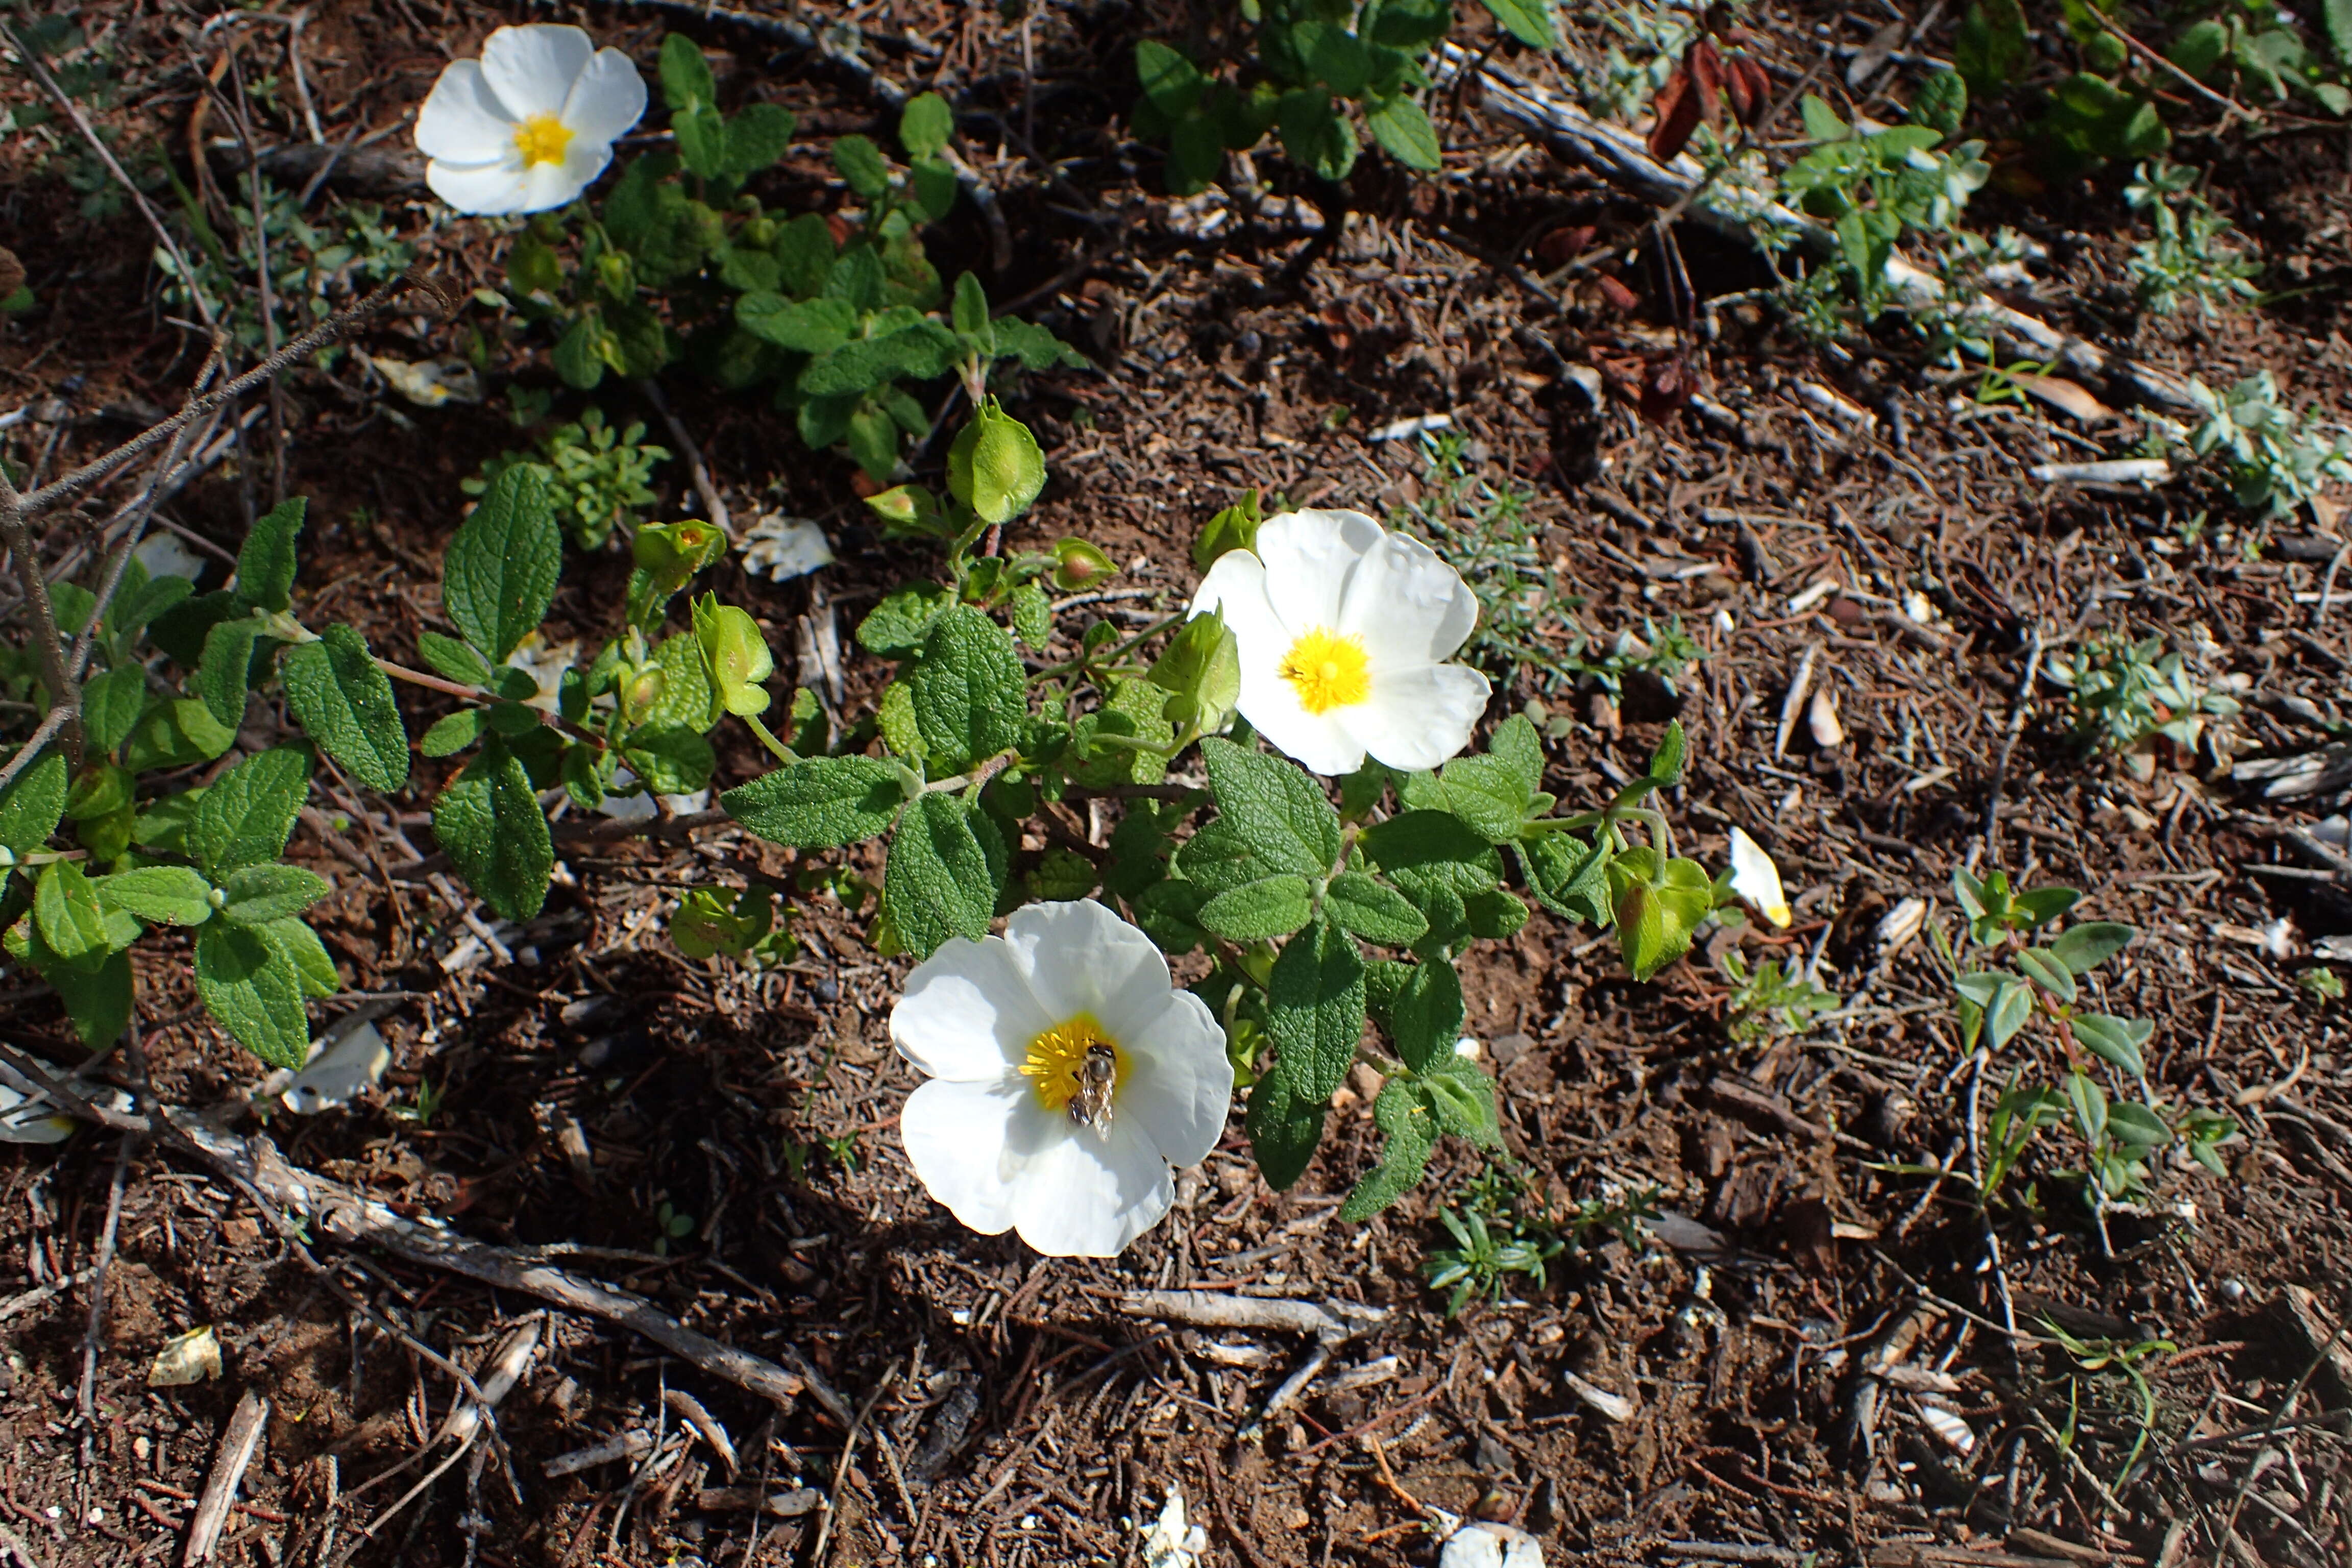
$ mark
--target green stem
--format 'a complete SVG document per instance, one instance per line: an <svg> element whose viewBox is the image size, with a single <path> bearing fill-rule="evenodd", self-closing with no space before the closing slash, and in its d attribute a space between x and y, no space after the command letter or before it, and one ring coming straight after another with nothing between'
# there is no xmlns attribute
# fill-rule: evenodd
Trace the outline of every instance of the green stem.
<svg viewBox="0 0 2352 1568"><path fill-rule="evenodd" d="M802 760L775 736L755 714L740 714L738 715L772 753L786 765L792 765Z"/></svg>
<svg viewBox="0 0 2352 1568"><path fill-rule="evenodd" d="M1182 612L1161 618L1100 656L1100 660L1106 662L1118 658L1144 642L1188 618L1189 612ZM1039 670L1031 679L1041 679L1089 668L1097 663L1097 656L1088 655Z"/></svg>

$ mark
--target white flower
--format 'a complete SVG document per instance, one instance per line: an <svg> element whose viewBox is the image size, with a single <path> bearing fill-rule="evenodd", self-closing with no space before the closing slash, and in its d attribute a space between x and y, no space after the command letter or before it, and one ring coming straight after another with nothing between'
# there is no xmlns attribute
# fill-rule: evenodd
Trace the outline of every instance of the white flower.
<svg viewBox="0 0 2352 1568"><path fill-rule="evenodd" d="M1778 928L1790 926L1792 917L1776 863L1759 845L1736 825L1729 835L1732 869L1730 889L1753 906L1765 919Z"/></svg>
<svg viewBox="0 0 2352 1568"><path fill-rule="evenodd" d="M596 49L586 32L572 26L534 24L498 28L486 41L480 60L456 60L444 69L419 112L415 142L429 161L425 176L432 192L459 212L478 215L524 214L559 207L577 197L610 163L613 142L635 125L646 109L646 88L628 57L615 48Z"/></svg>
<svg viewBox="0 0 2352 1568"><path fill-rule="evenodd" d="M1033 903L1009 917L1003 938L951 939L913 972L889 1024L898 1051L930 1079L911 1094L900 1119L906 1151L923 1185L969 1227L991 1236L1013 1227L1038 1252L1060 1256L1113 1257L1167 1212L1174 1198L1171 1165L1195 1165L1213 1148L1226 1122L1234 1083L1223 1032L1200 997L1173 988L1165 958L1144 934L1097 901Z"/></svg>
<svg viewBox="0 0 2352 1568"><path fill-rule="evenodd" d="M1203 1526L1187 1523L1181 1489L1171 1484L1161 1512L1141 1539L1141 1553L1145 1568L1197 1568L1206 1556L1209 1538Z"/></svg>
<svg viewBox="0 0 2352 1568"><path fill-rule="evenodd" d="M1242 667L1239 709L1272 744L1319 774L1340 775L1360 768L1367 754L1391 767L1432 769L1464 750L1491 690L1486 676L1448 660L1463 645L1476 624L1478 601L1457 573L1423 542L1385 531L1370 516L1346 510L1281 513L1260 525L1255 552L1229 551L1212 566L1191 608L1194 616L1220 609L1237 638Z"/></svg>

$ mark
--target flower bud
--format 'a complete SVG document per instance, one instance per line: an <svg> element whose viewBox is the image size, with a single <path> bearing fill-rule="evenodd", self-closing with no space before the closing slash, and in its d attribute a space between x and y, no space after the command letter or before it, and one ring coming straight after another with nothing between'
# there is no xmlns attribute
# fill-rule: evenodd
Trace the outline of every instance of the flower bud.
<svg viewBox="0 0 2352 1568"><path fill-rule="evenodd" d="M761 684L774 672L773 658L753 616L740 608L719 605L714 595L707 595L693 606L694 630L722 706L738 716L755 716L767 709L772 699Z"/></svg>
<svg viewBox="0 0 2352 1568"><path fill-rule="evenodd" d="M624 721L633 727L645 722L667 692L667 673L658 667L646 667L637 670L622 684L620 691L620 705Z"/></svg>
<svg viewBox="0 0 2352 1568"><path fill-rule="evenodd" d="M1065 537L1051 548L1055 565L1051 578L1056 587L1066 592L1084 591L1117 573L1117 567L1104 551L1086 540Z"/></svg>

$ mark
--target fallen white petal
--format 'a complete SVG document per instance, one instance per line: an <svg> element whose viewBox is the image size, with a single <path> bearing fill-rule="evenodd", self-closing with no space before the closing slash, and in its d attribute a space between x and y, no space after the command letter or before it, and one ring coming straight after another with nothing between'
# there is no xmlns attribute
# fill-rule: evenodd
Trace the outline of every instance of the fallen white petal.
<svg viewBox="0 0 2352 1568"><path fill-rule="evenodd" d="M223 1371L222 1351L213 1328L209 1323L168 1341L154 1356L146 1380L150 1387L188 1386L205 1381L219 1379Z"/></svg>
<svg viewBox="0 0 2352 1568"><path fill-rule="evenodd" d="M289 1084L280 1097L288 1110L298 1114L313 1114L345 1104L361 1092L379 1083L391 1060L386 1042L372 1022L362 1021L340 1032L327 1031L309 1064Z"/></svg>
<svg viewBox="0 0 2352 1568"><path fill-rule="evenodd" d="M746 572L761 574L777 582L787 581L833 563L835 559L820 524L812 519L772 513L762 515L745 533L740 555Z"/></svg>

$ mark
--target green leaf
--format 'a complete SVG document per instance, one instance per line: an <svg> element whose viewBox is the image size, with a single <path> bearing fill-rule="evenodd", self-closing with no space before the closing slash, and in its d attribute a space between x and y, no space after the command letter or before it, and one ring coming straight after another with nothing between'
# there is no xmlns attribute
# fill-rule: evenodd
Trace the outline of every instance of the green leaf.
<svg viewBox="0 0 2352 1568"><path fill-rule="evenodd" d="M243 723L255 648L265 629L265 622L255 616L215 623L205 635L200 661L190 683L216 723L232 730Z"/></svg>
<svg viewBox="0 0 2352 1568"><path fill-rule="evenodd" d="M223 917L242 925L258 925L296 915L333 890L331 884L314 873L298 867L275 863L247 867L230 875L221 888L226 900L220 911Z"/></svg>
<svg viewBox="0 0 2352 1568"><path fill-rule="evenodd" d="M1418 1084L1442 1131L1466 1139L1486 1148L1501 1144L1494 1082L1479 1067L1457 1056L1433 1065Z"/></svg>
<svg viewBox="0 0 2352 1568"><path fill-rule="evenodd" d="M68 768L62 754L51 751L21 773L0 795L0 845L19 857L40 849L55 832L63 816L68 793Z"/></svg>
<svg viewBox="0 0 2352 1568"><path fill-rule="evenodd" d="M10 955L31 965L58 994L83 1043L93 1051L108 1048L121 1037L131 1016L135 993L133 975L127 952L115 952L94 963L69 962L54 952L41 936L37 922L21 922L7 931L5 942Z"/></svg>
<svg viewBox="0 0 2352 1568"><path fill-rule="evenodd" d="M1682 724L1677 720L1671 721L1649 762L1646 777L1661 788L1672 787L1681 782L1686 755L1686 738Z"/></svg>
<svg viewBox="0 0 2352 1568"><path fill-rule="evenodd" d="M677 725L707 733L724 712L710 678L709 664L699 638L690 631L668 637L656 647L654 662L665 677L662 693L646 717L646 723L666 726Z"/></svg>
<svg viewBox="0 0 2352 1568"><path fill-rule="evenodd" d="M1300 1094L1286 1058L1278 1059L1251 1088L1244 1122L1262 1176L1278 1192L1296 1184L1310 1162L1325 1125L1328 1098Z"/></svg>
<svg viewBox="0 0 2352 1568"><path fill-rule="evenodd" d="M1443 168L1442 150L1437 133L1421 102L1398 95L1381 103L1367 115L1367 121L1375 140L1391 156L1410 168L1432 172Z"/></svg>
<svg viewBox="0 0 2352 1568"><path fill-rule="evenodd" d="M673 110L669 125L681 160L690 173L705 180L719 177L726 163L726 122L716 108L707 103Z"/></svg>
<svg viewBox="0 0 2352 1568"><path fill-rule="evenodd" d="M1844 140L1852 129L1820 96L1808 92L1801 100L1801 113L1805 133L1810 139L1819 142L1830 142Z"/></svg>
<svg viewBox="0 0 2352 1568"><path fill-rule="evenodd" d="M2077 985L2074 975L2051 950L2041 948L2026 948L2017 954L2018 967L2043 990L2062 1003L2073 1003L2077 994Z"/></svg>
<svg viewBox="0 0 2352 1568"><path fill-rule="evenodd" d="M1531 48L1548 50L1559 47L1559 40L1554 22L1551 0L1484 0L1487 10L1520 43Z"/></svg>
<svg viewBox="0 0 2352 1568"><path fill-rule="evenodd" d="M869 200L883 195L889 187L888 163L877 145L866 136L854 134L837 138L833 150L833 160L836 169L856 195Z"/></svg>
<svg viewBox="0 0 2352 1568"><path fill-rule="evenodd" d="M332 961L315 931L300 919L290 917L247 928L257 932L286 956L295 971L303 995L317 998L334 996L342 985Z"/></svg>
<svg viewBox="0 0 2352 1568"><path fill-rule="evenodd" d="M950 445L948 464L949 489L953 497L970 506L981 520L992 525L1007 522L1027 509L1042 489L1046 475L1042 451L1025 424L1005 415L991 397Z"/></svg>
<svg viewBox="0 0 2352 1568"><path fill-rule="evenodd" d="M969 605L955 605L935 623L923 645L922 654L908 679L917 722L933 764L942 771L954 771L1016 745L1027 714L1025 677L1018 652L1007 633L982 612Z"/></svg>
<svg viewBox="0 0 2352 1568"><path fill-rule="evenodd" d="M1171 878L1147 885L1130 897L1138 924L1163 952L1174 955L1207 945L1206 933L1200 928L1197 917L1205 900L1205 890L1194 883Z"/></svg>
<svg viewBox="0 0 2352 1568"><path fill-rule="evenodd" d="M291 589L297 568L296 542L304 523L308 500L298 497L287 499L256 521L239 553L235 585L236 595L247 604L265 610L281 612L289 608Z"/></svg>
<svg viewBox="0 0 2352 1568"><path fill-rule="evenodd" d="M688 728L646 726L635 731L620 745L622 759L653 794L667 795L689 795L706 788L715 768L715 754L709 742L700 733Z"/></svg>
<svg viewBox="0 0 2352 1568"><path fill-rule="evenodd" d="M432 669L448 679L471 686L488 688L493 683L494 672L489 663L474 648L464 642L426 629L418 634L419 655Z"/></svg>
<svg viewBox="0 0 2352 1568"><path fill-rule="evenodd" d="M2102 1014L2084 1014L2070 1019L2070 1027L2076 1041L2091 1052L2137 1079L2146 1077L2144 1048L2153 1033L2153 1022L2144 1019L2127 1019Z"/></svg>
<svg viewBox="0 0 2352 1568"><path fill-rule="evenodd" d="M946 147L955 133L954 113L947 102L939 93L928 91L908 100L902 112L898 131L900 142L911 159L929 159Z"/></svg>
<svg viewBox="0 0 2352 1568"><path fill-rule="evenodd" d="M2324 29L2339 65L2352 66L2352 0L2322 0L2322 17Z"/></svg>
<svg viewBox="0 0 2352 1568"><path fill-rule="evenodd" d="M1249 840L1262 858L1279 870L1318 878L1328 873L1339 860L1342 831L1337 813L1320 789L1304 772L1289 763L1220 738L1203 740L1200 748L1221 817Z"/></svg>
<svg viewBox="0 0 2352 1568"><path fill-rule="evenodd" d="M1426 917L1400 893L1362 872L1348 871L1334 877L1328 886L1325 907L1341 928L1367 941L1391 946L1411 946L1430 929Z"/></svg>
<svg viewBox="0 0 2352 1568"><path fill-rule="evenodd" d="M1358 1182L1338 1213L1343 1223L1361 1222L1386 1208L1422 1181L1437 1133L1436 1121L1417 1084L1400 1077L1384 1083L1372 1106L1375 1122L1386 1137L1380 1164Z"/></svg>
<svg viewBox="0 0 2352 1568"><path fill-rule="evenodd" d="M147 628L150 640L184 668L193 670L200 664L205 634L218 622L240 617L246 612L236 595L223 589L184 599L158 615Z"/></svg>
<svg viewBox="0 0 2352 1568"><path fill-rule="evenodd" d="M934 793L922 795L906 809L892 837L885 871L884 898L908 952L925 959L950 937L985 937L1005 872L1006 858L1003 838L992 822L955 795Z"/></svg>
<svg viewBox="0 0 2352 1568"><path fill-rule="evenodd" d="M101 906L120 910L151 923L194 926L204 924L214 912L209 898L211 887L194 868L160 865L137 868L99 879L93 884Z"/></svg>
<svg viewBox="0 0 2352 1568"><path fill-rule="evenodd" d="M1612 917L1607 872L1611 858L1594 842L1568 833L1549 832L1524 840L1519 847L1529 888L1548 910L1574 921L1605 925Z"/></svg>
<svg viewBox="0 0 2352 1568"><path fill-rule="evenodd" d="M1932 128L1948 140L1958 135L1967 113L1968 90L1965 79L1957 71L1942 70L1930 75L1920 86L1908 110L1913 121Z"/></svg>
<svg viewBox="0 0 2352 1568"><path fill-rule="evenodd" d="M238 868L279 858L307 794L312 762L306 749L288 744L248 757L220 777L205 794L186 835L191 855L216 884Z"/></svg>
<svg viewBox="0 0 2352 1568"><path fill-rule="evenodd" d="M310 1041L301 975L284 951L256 931L215 921L204 927L197 937L194 969L199 994L211 1015L234 1037L268 1066L294 1070L303 1067Z"/></svg>
<svg viewBox="0 0 2352 1568"><path fill-rule="evenodd" d="M503 661L543 619L553 595L561 563L562 538L545 481L535 465L516 465L502 471L452 539L444 558L444 609L469 643L494 661Z"/></svg>
<svg viewBox="0 0 2352 1568"><path fill-rule="evenodd" d="M713 105L716 100L715 79L703 53L689 37L673 32L664 38L659 56L659 73L666 106L675 113L700 105Z"/></svg>
<svg viewBox="0 0 2352 1568"><path fill-rule="evenodd" d="M1188 116L1199 102L1206 84L1202 73L1183 54L1167 45L1148 39L1137 42L1135 52L1137 71L1144 95L1157 110L1173 121Z"/></svg>
<svg viewBox="0 0 2352 1568"><path fill-rule="evenodd" d="M1041 648L1051 639L1053 626L1050 596L1034 583L1023 583L1014 588L1008 601L1008 612L1014 631L1023 642L1034 649Z"/></svg>
<svg viewBox="0 0 2352 1568"><path fill-rule="evenodd" d="M823 290L838 255L831 229L822 216L808 212L782 226L770 250L776 257L784 287L793 296L805 299Z"/></svg>
<svg viewBox="0 0 2352 1568"><path fill-rule="evenodd" d="M173 574L150 580L134 593L126 583L108 617L117 633L131 634L144 628L156 617L188 599L194 590L189 579Z"/></svg>
<svg viewBox="0 0 2352 1568"><path fill-rule="evenodd" d="M1453 964L1439 957L1413 964L1389 1006L1390 1033L1402 1059L1416 1072L1427 1072L1434 1065L1453 1058L1463 1030L1465 1014L1461 981Z"/></svg>
<svg viewBox="0 0 2352 1568"><path fill-rule="evenodd" d="M1337 22L1308 20L1295 25L1294 37L1303 49L1308 68L1339 97L1355 98L1362 96L1370 80L1371 63L1365 41Z"/></svg>
<svg viewBox="0 0 2352 1568"><path fill-rule="evenodd" d="M425 756L436 758L454 754L478 741L488 729L488 712L481 708L468 708L446 715L432 725L419 741L418 749Z"/></svg>
<svg viewBox="0 0 2352 1568"><path fill-rule="evenodd" d="M42 867L36 887L34 914L41 936L59 957L70 963L94 962L110 951L107 920L92 884L77 861L54 861Z"/></svg>
<svg viewBox="0 0 2352 1568"><path fill-rule="evenodd" d="M147 704L146 671L134 663L96 675L84 685L82 712L86 743L90 752L110 756L130 734Z"/></svg>
<svg viewBox="0 0 2352 1568"><path fill-rule="evenodd" d="M1364 965L1354 942L1328 921L1319 921L1286 943L1275 963L1268 981L1267 1029L1301 1095L1317 1102L1327 1101L1343 1081L1363 1031L1367 1003Z"/></svg>
<svg viewBox="0 0 2352 1568"><path fill-rule="evenodd" d="M1284 94L1277 108L1276 125L1283 148L1292 161L1321 179L1335 182L1345 179L1352 168L1359 149L1353 128L1337 110L1328 93L1316 89L1300 89Z"/></svg>
<svg viewBox="0 0 2352 1568"><path fill-rule="evenodd" d="M1217 894L1202 906L1197 914L1198 923L1210 932L1238 943L1267 941L1286 936L1304 927L1314 914L1310 889L1304 877L1286 875L1268 878Z"/></svg>
<svg viewBox="0 0 2352 1568"><path fill-rule="evenodd" d="M2001 976L1994 996L1985 1009L1992 1049L1998 1050L2018 1033L2031 1018L2033 1009L2033 994L2031 988L2020 980L2008 976Z"/></svg>
<svg viewBox="0 0 2352 1568"><path fill-rule="evenodd" d="M467 884L501 918L520 923L540 913L550 884L553 859L548 823L521 762L501 743L493 740L471 761L434 804L434 833Z"/></svg>
<svg viewBox="0 0 2352 1568"><path fill-rule="evenodd" d="M857 330L858 319L856 310L844 300L822 298L790 301L773 293L744 293L735 303L735 321L742 330L761 340L795 352L816 355L826 354L846 343Z"/></svg>
<svg viewBox="0 0 2352 1568"><path fill-rule="evenodd" d="M236 742L236 730L216 721L201 700L183 698L156 704L147 709L122 749L123 766L134 773L187 766L222 757Z"/></svg>
<svg viewBox="0 0 2352 1568"><path fill-rule="evenodd" d="M2124 949L2136 934L2133 927L2117 922L2088 921L2074 925L2054 938L2049 947L2053 957L2076 975L2085 974Z"/></svg>
<svg viewBox="0 0 2352 1568"><path fill-rule="evenodd" d="M407 738L389 681L370 655L362 634L346 624L329 626L317 641L291 648L281 660L280 674L289 709L311 737L361 783L378 791L392 792L406 784L409 768Z"/></svg>
<svg viewBox="0 0 2352 1568"><path fill-rule="evenodd" d="M1233 821L1220 817L1199 829L1176 853L1175 863L1184 876L1212 896L1279 875L1304 875L1295 858L1281 862L1267 857L1263 844Z"/></svg>
<svg viewBox="0 0 2352 1568"><path fill-rule="evenodd" d="M2030 59L2026 23L2019 0L1975 0L1963 16L1953 43L1953 61L1972 94L1982 99L2000 93L2022 72Z"/></svg>
<svg viewBox="0 0 2352 1568"><path fill-rule="evenodd" d="M738 180L769 168L786 155L797 127L796 116L781 105L755 101L744 107L726 121L722 173Z"/></svg>

